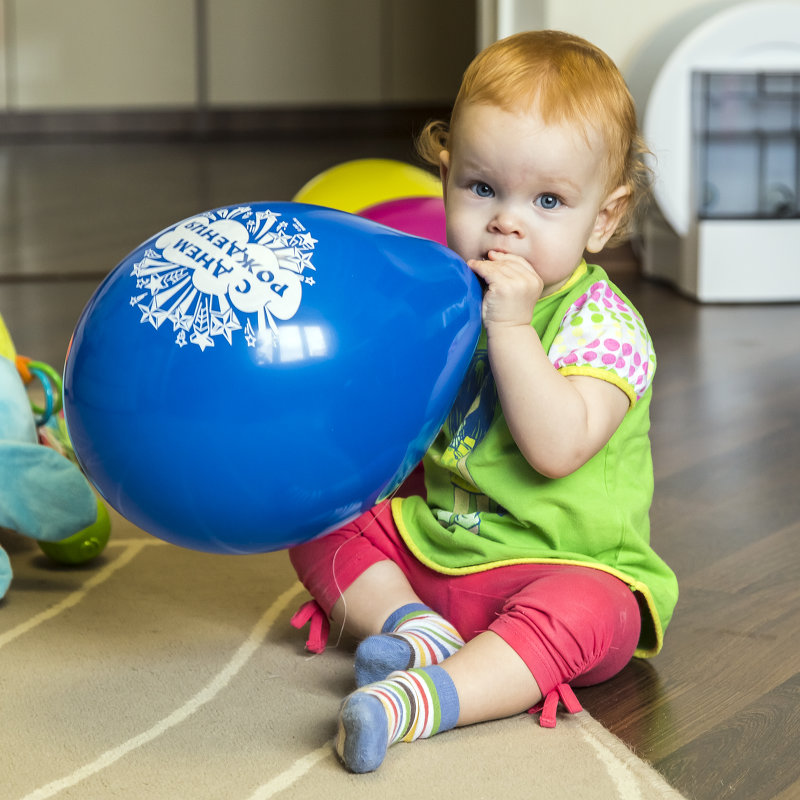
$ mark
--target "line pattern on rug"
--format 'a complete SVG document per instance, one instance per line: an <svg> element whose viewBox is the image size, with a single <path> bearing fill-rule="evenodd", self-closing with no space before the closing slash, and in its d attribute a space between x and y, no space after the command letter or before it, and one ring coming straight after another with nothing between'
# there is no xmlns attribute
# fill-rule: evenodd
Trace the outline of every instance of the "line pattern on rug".
<svg viewBox="0 0 800 800"><path fill-rule="evenodd" d="M247 663L267 636L278 617L305 589L297 582L277 597L260 618L246 639L218 675L179 708L146 731L107 751L94 760L65 777L51 782L26 795L22 800L46 800L96 774L138 748L149 743L169 730L183 722L218 695Z"/></svg>
<svg viewBox="0 0 800 800"><path fill-rule="evenodd" d="M306 774L321 761L327 758L333 758L333 742L326 742L323 746L309 753L296 761L286 770L258 788L247 800L269 800L281 792L289 788Z"/></svg>
<svg viewBox="0 0 800 800"><path fill-rule="evenodd" d="M65 597L59 602L42 612L33 616L22 623L0 635L0 648L80 603L88 594L92 590L104 583L116 572L126 566L147 546L154 544L162 544L159 540L137 539L131 539L114 543L125 546L122 554L91 576L81 587Z"/></svg>

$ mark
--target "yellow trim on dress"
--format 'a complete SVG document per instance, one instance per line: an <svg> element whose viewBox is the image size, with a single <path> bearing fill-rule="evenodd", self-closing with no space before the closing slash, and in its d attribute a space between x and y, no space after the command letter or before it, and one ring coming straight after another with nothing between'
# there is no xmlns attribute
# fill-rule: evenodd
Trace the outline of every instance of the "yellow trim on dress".
<svg viewBox="0 0 800 800"><path fill-rule="evenodd" d="M566 377L574 375L591 377L606 381L612 384L624 392L630 401L630 409L636 404L638 398L635 391L628 381L621 377L614 371L607 369L585 365L567 365L556 370Z"/></svg>
<svg viewBox="0 0 800 800"><path fill-rule="evenodd" d="M556 292L553 294L560 294L567 291L583 277L587 273L588 269L587 263L584 258L580 263L564 285Z"/></svg>

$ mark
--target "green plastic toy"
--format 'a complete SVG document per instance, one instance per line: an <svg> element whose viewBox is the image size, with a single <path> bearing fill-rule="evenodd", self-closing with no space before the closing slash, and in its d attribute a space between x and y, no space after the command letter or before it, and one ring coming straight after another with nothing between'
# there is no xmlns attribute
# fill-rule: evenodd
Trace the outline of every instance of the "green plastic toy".
<svg viewBox="0 0 800 800"><path fill-rule="evenodd" d="M99 500L75 460L63 418L59 413L61 405L61 380L59 375L45 364L18 356L3 320L0 315L0 527L35 540L48 556L62 564L82 564L97 556L107 544L110 532L110 518L105 505ZM0 546L0 599L6 594L12 579L12 570L8 555ZM44 407L34 404L25 385L37 379L40 383Z"/></svg>
<svg viewBox="0 0 800 800"><path fill-rule="evenodd" d="M65 539L60 541L37 541L38 545L43 552L53 560L62 564L77 565L90 561L102 553L110 538L111 523L107 509L102 502L98 502L98 517L95 523Z"/></svg>

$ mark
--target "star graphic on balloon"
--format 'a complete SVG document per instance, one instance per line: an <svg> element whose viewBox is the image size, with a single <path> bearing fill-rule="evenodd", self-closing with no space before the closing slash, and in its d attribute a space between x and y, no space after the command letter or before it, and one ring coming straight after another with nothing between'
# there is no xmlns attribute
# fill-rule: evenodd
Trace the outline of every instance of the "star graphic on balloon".
<svg viewBox="0 0 800 800"><path fill-rule="evenodd" d="M245 330L244 334L248 347L255 347L257 339L257 337L249 319L248 321Z"/></svg>
<svg viewBox="0 0 800 800"><path fill-rule="evenodd" d="M313 249L318 240L314 239L309 232L305 232L295 235L292 239L292 244L298 247L309 249Z"/></svg>
<svg viewBox="0 0 800 800"><path fill-rule="evenodd" d="M311 261L312 253L308 252L304 252L295 248L287 258L288 261L297 266L297 272L300 273L307 269L315 269Z"/></svg>
<svg viewBox="0 0 800 800"><path fill-rule="evenodd" d="M181 330L186 331L190 330L194 318L193 315L185 314L179 306L174 306L166 317L173 323L173 330Z"/></svg>
<svg viewBox="0 0 800 800"><path fill-rule="evenodd" d="M220 335L225 337L229 344L232 344L232 332L241 329L241 325L230 307L224 312L211 312L211 336Z"/></svg>
<svg viewBox="0 0 800 800"><path fill-rule="evenodd" d="M161 275L152 275L146 285L149 291L153 294L157 293L165 288L163 278Z"/></svg>
<svg viewBox="0 0 800 800"><path fill-rule="evenodd" d="M138 290L131 292L130 304L141 311L140 323L148 323L157 329L167 320L171 322L177 345L183 349L189 341L204 350L215 345L217 338L223 337L229 345L234 345L237 335L242 337L248 347L258 348L262 336L270 330L276 334L279 324L294 316L302 301L301 287L315 285L304 273L316 270L312 260L317 241L297 218L287 218L272 210L239 206L210 212L186 220L158 235L156 241L132 267L131 276ZM275 266L255 272L256 254ZM210 270L209 264L221 265L218 270ZM248 254L252 244L255 252Z"/></svg>
<svg viewBox="0 0 800 800"><path fill-rule="evenodd" d="M143 304L139 304L139 308L143 313L140 322L148 322L157 330L167 316L167 312L158 307L156 298L153 299L148 307Z"/></svg>
<svg viewBox="0 0 800 800"><path fill-rule="evenodd" d="M191 342L198 345L203 352L208 347L214 347L214 341L207 331L195 329L190 338Z"/></svg>

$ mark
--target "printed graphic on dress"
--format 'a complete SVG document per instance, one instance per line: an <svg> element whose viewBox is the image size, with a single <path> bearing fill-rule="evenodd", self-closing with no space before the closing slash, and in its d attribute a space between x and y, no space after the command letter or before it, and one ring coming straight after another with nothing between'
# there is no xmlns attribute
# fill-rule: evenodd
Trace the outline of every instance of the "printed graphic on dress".
<svg viewBox="0 0 800 800"><path fill-rule="evenodd" d="M467 467L466 462L469 455L485 436L494 418L497 404L497 389L489 366L488 351L482 347L474 355L466 376L445 424L444 430L451 439L442 456L443 465L457 472L473 486Z"/></svg>
<svg viewBox="0 0 800 800"><path fill-rule="evenodd" d="M448 529L456 526L476 535L480 535L481 519L481 514L497 508L484 493L476 491L470 491L454 483L453 488L453 511L438 509L434 511L437 520L443 527Z"/></svg>
<svg viewBox="0 0 800 800"><path fill-rule="evenodd" d="M300 307L304 286L314 286L312 257L316 240L297 219L281 219L280 213L243 206L212 211L184 221L160 235L133 268L137 292L131 297L130 304L141 311L141 323L148 323L157 329L170 322L177 346L196 345L203 352L223 341L229 345L239 336L251 347L278 332L277 322L291 319Z"/></svg>

